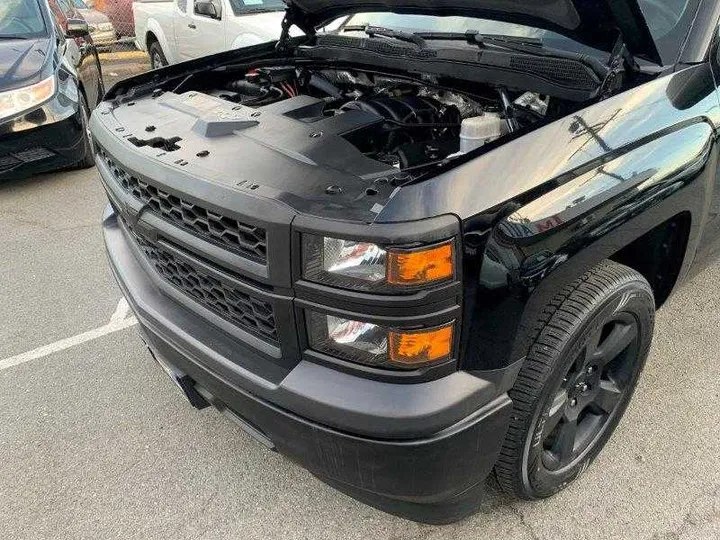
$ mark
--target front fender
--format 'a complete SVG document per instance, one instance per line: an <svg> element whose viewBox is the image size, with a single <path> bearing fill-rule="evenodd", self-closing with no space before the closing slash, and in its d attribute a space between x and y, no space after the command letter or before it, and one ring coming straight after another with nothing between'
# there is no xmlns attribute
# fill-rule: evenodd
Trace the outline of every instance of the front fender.
<svg viewBox="0 0 720 540"><path fill-rule="evenodd" d="M523 206L498 222L489 234L480 268L473 320L467 359L469 365L482 368L502 366L506 361L523 358L533 336L532 328L545 307L562 288L602 261L610 257L668 219L682 213L690 214L690 235L681 272L685 272L692 262L706 218L717 171L718 150L713 127L701 121L650 141L590 171Z"/></svg>

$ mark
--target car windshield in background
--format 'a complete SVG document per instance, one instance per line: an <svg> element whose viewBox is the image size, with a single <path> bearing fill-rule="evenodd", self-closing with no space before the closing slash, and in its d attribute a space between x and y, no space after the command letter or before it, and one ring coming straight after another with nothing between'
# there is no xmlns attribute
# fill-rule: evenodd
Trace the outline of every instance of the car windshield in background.
<svg viewBox="0 0 720 540"><path fill-rule="evenodd" d="M36 0L0 0L0 39L10 39L14 38L21 39L39 37L47 34L45 23L41 10Z"/></svg>
<svg viewBox="0 0 720 540"><path fill-rule="evenodd" d="M73 5L78 9L86 10L91 8L82 0L72 0Z"/></svg>
<svg viewBox="0 0 720 540"><path fill-rule="evenodd" d="M536 38L540 39L549 47L590 54L607 58L609 53L585 46L569 38L554 32L518 24L469 17L416 15L403 15L391 13L361 13L351 17L346 24L354 26L367 24L412 32L444 32L463 33L469 30L477 31L481 34ZM674 62L696 12L699 0L638 0L660 54L665 64Z"/></svg>
<svg viewBox="0 0 720 540"><path fill-rule="evenodd" d="M277 11L284 10L286 6L282 0L229 0L230 4L235 15L240 15L248 13L252 13L268 11Z"/></svg>

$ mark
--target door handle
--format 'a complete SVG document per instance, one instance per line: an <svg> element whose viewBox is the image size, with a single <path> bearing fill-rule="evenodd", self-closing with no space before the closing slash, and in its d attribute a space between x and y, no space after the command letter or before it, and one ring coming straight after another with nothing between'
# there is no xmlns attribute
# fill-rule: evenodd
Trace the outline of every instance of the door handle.
<svg viewBox="0 0 720 540"><path fill-rule="evenodd" d="M188 28L192 29L196 29L197 28L195 24L193 23L189 23L188 26Z"/></svg>

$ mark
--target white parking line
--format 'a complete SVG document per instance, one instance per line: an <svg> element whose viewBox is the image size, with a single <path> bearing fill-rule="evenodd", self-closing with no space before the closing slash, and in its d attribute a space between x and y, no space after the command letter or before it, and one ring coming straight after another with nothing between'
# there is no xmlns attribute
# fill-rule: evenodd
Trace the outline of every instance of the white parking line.
<svg viewBox="0 0 720 540"><path fill-rule="evenodd" d="M121 298L108 324L65 339L60 340L55 342L15 356L0 360L0 371L15 366L44 357L49 355L133 326L137 323L137 319L133 316L128 317L130 312L130 308L125 298Z"/></svg>

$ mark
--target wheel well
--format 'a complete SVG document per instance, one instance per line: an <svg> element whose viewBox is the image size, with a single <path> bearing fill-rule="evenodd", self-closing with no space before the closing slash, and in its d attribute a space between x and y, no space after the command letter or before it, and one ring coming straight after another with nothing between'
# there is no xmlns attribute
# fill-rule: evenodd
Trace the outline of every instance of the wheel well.
<svg viewBox="0 0 720 540"><path fill-rule="evenodd" d="M154 43L159 43L159 40L152 31L148 31L146 34L146 47L149 51L151 45Z"/></svg>
<svg viewBox="0 0 720 540"><path fill-rule="evenodd" d="M659 308L669 296L677 280L683 261L689 235L691 219L689 212L683 212L660 224L614 254L610 259L621 264L628 266L642 274L650 284L654 292L656 307Z"/></svg>

